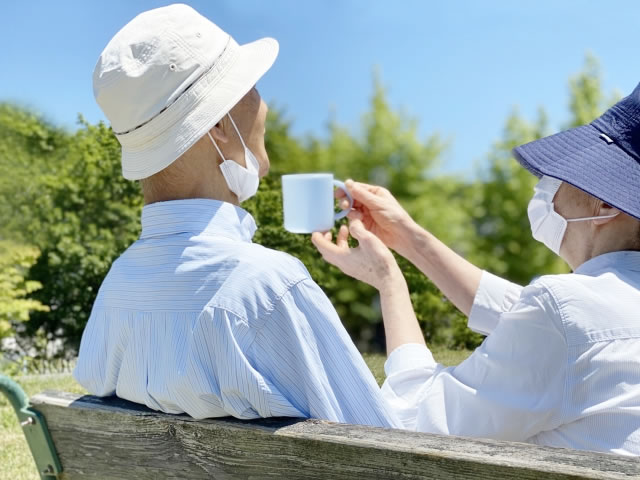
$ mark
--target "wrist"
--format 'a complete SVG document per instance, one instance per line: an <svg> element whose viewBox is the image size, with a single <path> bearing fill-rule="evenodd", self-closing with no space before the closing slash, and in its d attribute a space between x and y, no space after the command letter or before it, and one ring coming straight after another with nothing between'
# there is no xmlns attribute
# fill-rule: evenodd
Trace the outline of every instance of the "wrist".
<svg viewBox="0 0 640 480"><path fill-rule="evenodd" d="M394 262L380 278L377 288L381 295L390 294L398 289L398 287L406 286L406 280L398 265Z"/></svg>
<svg viewBox="0 0 640 480"><path fill-rule="evenodd" d="M406 222L401 231L401 234L404 241L402 243L396 251L400 255L413 263L417 255L424 250L425 246L427 232L419 225L411 219Z"/></svg>

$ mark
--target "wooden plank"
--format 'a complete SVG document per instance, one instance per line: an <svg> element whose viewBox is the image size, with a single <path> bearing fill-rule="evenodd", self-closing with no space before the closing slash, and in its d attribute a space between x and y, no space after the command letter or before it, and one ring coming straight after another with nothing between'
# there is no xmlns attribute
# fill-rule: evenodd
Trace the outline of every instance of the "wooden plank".
<svg viewBox="0 0 640 480"><path fill-rule="evenodd" d="M536 446L527 444L417 433L398 430L339 424L324 421L280 418L246 421L231 418L195 420L185 415L166 415L114 397L104 399L52 391L48 391L31 398L32 405L45 415L63 466L65 479L91 478L136 479L184 478L249 479L269 478L308 479L342 478L349 479L421 479L432 478L455 479L536 478L555 479L578 478L609 479L640 478L640 462L634 458L590 452Z"/></svg>

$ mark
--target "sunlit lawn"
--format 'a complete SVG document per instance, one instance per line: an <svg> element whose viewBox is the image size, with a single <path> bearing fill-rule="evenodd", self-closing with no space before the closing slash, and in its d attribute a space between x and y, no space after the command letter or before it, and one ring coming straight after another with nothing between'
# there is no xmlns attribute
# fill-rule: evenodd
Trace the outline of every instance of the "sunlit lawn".
<svg viewBox="0 0 640 480"><path fill-rule="evenodd" d="M13 410L4 396L0 396L0 479L7 479L16 480L29 479L38 480L39 477L25 439ZM19 383L29 396L50 389L79 393L87 393L73 379L71 375L62 375L18 378L14 379ZM454 365L459 363L471 353L467 350L450 350L438 347L431 349L437 361L446 365ZM381 354L364 354L365 359L377 380L380 384L384 379L384 362L386 357Z"/></svg>
<svg viewBox="0 0 640 480"><path fill-rule="evenodd" d="M437 362L447 366L456 365L460 363L470 355L471 351L467 350L453 350L442 347L433 347L429 346ZM384 363L386 359L386 356L382 354L364 354L364 359L373 373L377 381L381 385L383 382L385 377L384 370Z"/></svg>

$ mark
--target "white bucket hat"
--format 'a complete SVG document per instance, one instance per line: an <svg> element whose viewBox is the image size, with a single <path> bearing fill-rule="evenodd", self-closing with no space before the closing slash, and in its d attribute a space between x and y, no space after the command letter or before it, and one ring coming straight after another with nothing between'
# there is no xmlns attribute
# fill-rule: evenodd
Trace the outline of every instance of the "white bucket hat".
<svg viewBox="0 0 640 480"><path fill-rule="evenodd" d="M141 13L125 25L110 41L98 59L93 76L93 86L95 99L111 124L113 130L122 147L122 169L124 177L131 180L146 178L160 171L172 163L224 117L251 89L274 62L279 48L277 41L271 38L265 38L240 46L225 32L187 5L175 4Z"/></svg>

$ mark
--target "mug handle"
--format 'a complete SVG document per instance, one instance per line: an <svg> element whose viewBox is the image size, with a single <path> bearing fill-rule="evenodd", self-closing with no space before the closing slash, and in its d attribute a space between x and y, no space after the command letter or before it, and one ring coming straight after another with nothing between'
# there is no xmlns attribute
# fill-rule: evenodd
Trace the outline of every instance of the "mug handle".
<svg viewBox="0 0 640 480"><path fill-rule="evenodd" d="M353 199L351 195L348 191L345 185L342 181L337 180L333 180L333 185L343 190L347 197L349 201L349 207L346 209L339 212L334 215L334 221L336 221L343 218L350 212L353 207Z"/></svg>

